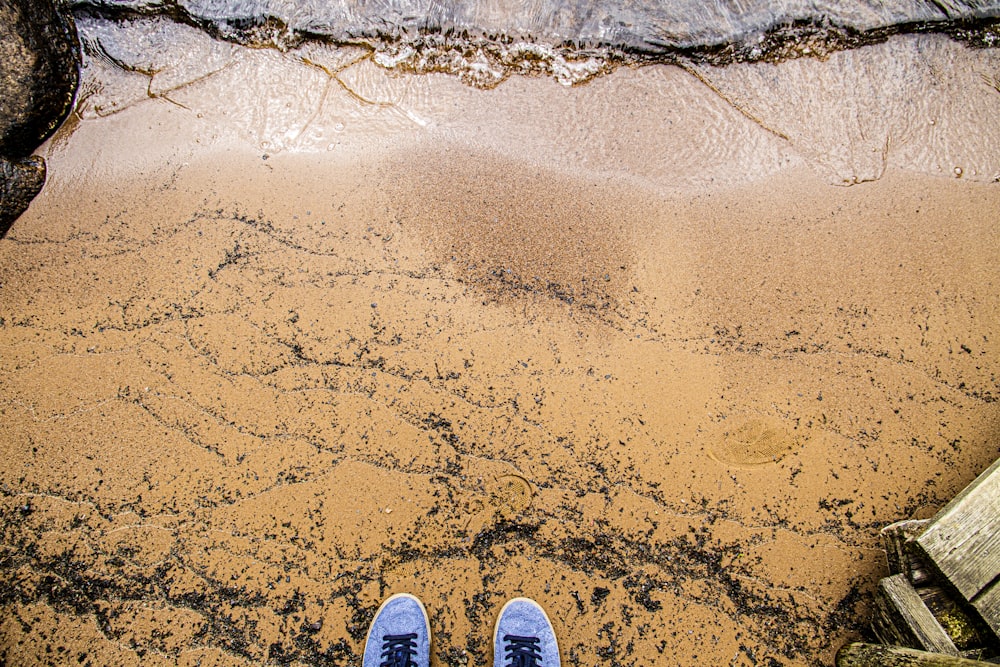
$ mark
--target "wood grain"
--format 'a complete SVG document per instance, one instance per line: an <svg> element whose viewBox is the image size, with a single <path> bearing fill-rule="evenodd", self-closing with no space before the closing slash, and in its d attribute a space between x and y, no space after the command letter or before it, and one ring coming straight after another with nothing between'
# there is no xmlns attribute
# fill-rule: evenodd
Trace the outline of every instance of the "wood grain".
<svg viewBox="0 0 1000 667"><path fill-rule="evenodd" d="M1000 461L997 461L937 514L926 529L915 541L918 547L942 574L950 581L967 600L972 601L1000 575Z"/></svg>
<svg viewBox="0 0 1000 667"><path fill-rule="evenodd" d="M876 600L876 608L873 620L873 629L883 642L917 648L958 656L959 651L947 633L941 626L904 574L897 574L883 579L880 583Z"/></svg>
<svg viewBox="0 0 1000 667"><path fill-rule="evenodd" d="M836 659L836 667L981 667L984 663L959 657L907 648L859 643L851 643L843 646L838 652Z"/></svg>

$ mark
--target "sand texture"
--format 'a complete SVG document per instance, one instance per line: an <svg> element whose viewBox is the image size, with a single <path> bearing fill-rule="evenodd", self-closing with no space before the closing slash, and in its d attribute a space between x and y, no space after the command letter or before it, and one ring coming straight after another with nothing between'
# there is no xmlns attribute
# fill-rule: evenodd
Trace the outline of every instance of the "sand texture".
<svg viewBox="0 0 1000 667"><path fill-rule="evenodd" d="M391 77L360 60L354 86L331 85L324 100L345 99L341 111L307 115L313 101L233 108L227 120L200 83L155 95L148 91L113 113L100 113L134 73L90 87L78 117L49 144L50 183L0 245L0 662L10 665L357 665L369 619L385 595L405 591L420 595L430 612L433 665L489 665L493 619L509 596L532 595L553 617L566 665L828 665L840 643L865 635L874 584L886 571L877 531L892 520L929 516L999 455L1000 191L996 184L883 164L875 181L843 188L805 153L735 108L689 73L669 68L624 71L583 88L565 89L543 79L512 80L462 108L433 116L356 95L363 85L420 96L421 86L460 86L446 79ZM253 87L272 70L239 68L279 55L247 53L222 73ZM672 108L647 102L666 88L703 91ZM579 123L580 108L595 118L641 118L637 126ZM593 111L599 91L633 91ZM716 143L693 142L708 124L723 129ZM289 149L298 136L320 150ZM509 112L509 125L482 121Z"/></svg>

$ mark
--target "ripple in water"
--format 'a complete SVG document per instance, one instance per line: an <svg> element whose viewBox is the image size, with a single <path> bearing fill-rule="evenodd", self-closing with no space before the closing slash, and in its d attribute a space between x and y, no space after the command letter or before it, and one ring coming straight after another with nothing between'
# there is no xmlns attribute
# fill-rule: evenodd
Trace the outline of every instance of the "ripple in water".
<svg viewBox="0 0 1000 667"><path fill-rule="evenodd" d="M393 0L377 3L325 0L84 0L75 4L78 15L99 15L118 19L157 14L206 30L215 37L252 46L266 46L286 50L315 39L342 44L361 44L375 51L378 64L422 73L443 71L460 74L467 83L490 88L514 73L546 73L565 83L580 83L624 63L670 62L723 64L752 61L778 61L800 56L817 56L882 41L894 34L914 32L943 32L978 46L1000 45L1000 3L996 0L958 0L946 3L924 0L871 3L854 0L825 0L817 3L791 0L628 2L624 0L525 3L500 0L425 3L414 0Z"/></svg>

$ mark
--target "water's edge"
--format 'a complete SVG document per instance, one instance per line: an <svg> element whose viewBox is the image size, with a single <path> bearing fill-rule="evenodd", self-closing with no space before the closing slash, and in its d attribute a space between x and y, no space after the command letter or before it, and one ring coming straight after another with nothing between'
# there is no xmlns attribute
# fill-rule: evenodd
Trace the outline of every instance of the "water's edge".
<svg viewBox="0 0 1000 667"><path fill-rule="evenodd" d="M318 1L271 7L267 1L204 2L124 0L85 0L71 5L77 18L127 22L158 17L202 30L213 38L255 48L294 49L309 41L368 47L379 65L415 73L444 72L459 75L467 83L489 89L514 74L547 74L566 84L581 83L620 66L657 63L718 66L749 62L779 62L801 57L826 57L833 53L879 43L899 34L942 33L973 48L1000 47L1000 2L968 3L921 2L880 4L877 8L848 3L800 6L793 2L777 3L658 3L636 7L623 3L578 3L570 8L542 3L530 17L489 10L474 3L460 7L443 4L423 11L395 1L396 10Z"/></svg>

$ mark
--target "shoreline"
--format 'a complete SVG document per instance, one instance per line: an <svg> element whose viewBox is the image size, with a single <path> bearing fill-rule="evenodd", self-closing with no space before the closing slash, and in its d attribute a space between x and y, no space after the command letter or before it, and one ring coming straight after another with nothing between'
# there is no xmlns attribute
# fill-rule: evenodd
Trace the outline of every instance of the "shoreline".
<svg viewBox="0 0 1000 667"><path fill-rule="evenodd" d="M216 39L248 47L291 51L311 42L368 49L379 64L413 73L449 72L478 87L491 88L511 76L549 74L564 82L580 84L623 65L665 64L691 66L785 61L798 58L825 58L837 52L878 44L896 37L917 34L945 35L973 49L1000 46L1000 8L983 2L973 6L958 1L945 9L931 2L886 3L878 7L833 1L807 7L794 2L721 3L711 7L682 0L641 6L604 1L577 6L537 3L520 11L508 6L485 3L444 3L432 6L400 0L373 9L362 3L313 3L308 6L253 1L232 5L191 1L176 3L104 0L93 4L82 2L73 7L78 21L98 20L119 23L153 21L193 27Z"/></svg>

